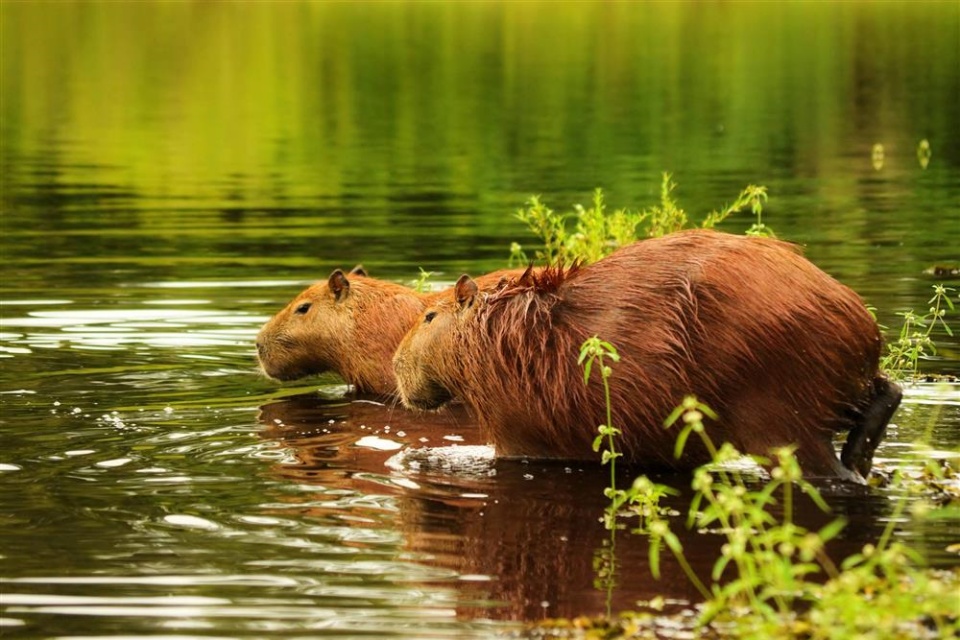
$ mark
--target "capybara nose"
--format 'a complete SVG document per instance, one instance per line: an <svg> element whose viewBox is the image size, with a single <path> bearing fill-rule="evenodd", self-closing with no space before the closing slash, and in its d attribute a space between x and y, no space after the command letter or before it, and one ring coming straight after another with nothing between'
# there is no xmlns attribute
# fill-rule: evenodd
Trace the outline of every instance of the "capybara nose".
<svg viewBox="0 0 960 640"><path fill-rule="evenodd" d="M256 346L257 354L260 358L264 357L265 350L265 346L263 342L259 340L256 341Z"/></svg>

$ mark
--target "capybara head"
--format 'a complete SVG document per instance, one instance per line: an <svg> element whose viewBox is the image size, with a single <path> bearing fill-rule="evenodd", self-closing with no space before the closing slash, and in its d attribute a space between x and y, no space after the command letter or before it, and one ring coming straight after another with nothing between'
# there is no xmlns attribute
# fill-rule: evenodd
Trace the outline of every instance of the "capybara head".
<svg viewBox="0 0 960 640"><path fill-rule="evenodd" d="M307 288L263 326L257 337L257 354L262 371L269 377L280 380L292 380L328 371L337 373L360 391L384 394L392 393L395 389L390 363L395 348L424 307L430 296L416 292L399 284L369 278L360 266L346 274L340 269L333 271L327 280Z"/></svg>
<svg viewBox="0 0 960 640"><path fill-rule="evenodd" d="M477 284L465 273L459 279L451 292L439 297L425 311L400 344L394 356L393 367L402 401L408 406L421 409L436 409L452 399L457 393L457 381L463 377L458 341L458 328L469 322L476 309L475 303L478 295L487 295L480 292Z"/></svg>

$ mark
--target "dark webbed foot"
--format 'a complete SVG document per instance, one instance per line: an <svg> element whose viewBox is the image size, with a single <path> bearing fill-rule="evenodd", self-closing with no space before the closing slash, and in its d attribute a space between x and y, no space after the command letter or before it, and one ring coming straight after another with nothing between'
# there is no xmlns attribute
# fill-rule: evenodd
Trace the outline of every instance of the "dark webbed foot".
<svg viewBox="0 0 960 640"><path fill-rule="evenodd" d="M871 403L864 409L856 426L850 431L841 453L841 461L845 467L857 472L864 478L869 475L874 454L885 433L887 425L901 401L902 391L898 385L883 377L877 377L874 382L874 394Z"/></svg>

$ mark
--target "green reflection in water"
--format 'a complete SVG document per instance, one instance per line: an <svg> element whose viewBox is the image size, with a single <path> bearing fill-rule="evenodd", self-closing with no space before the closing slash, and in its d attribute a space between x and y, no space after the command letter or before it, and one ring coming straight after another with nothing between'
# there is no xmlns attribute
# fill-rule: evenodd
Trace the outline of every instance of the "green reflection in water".
<svg viewBox="0 0 960 640"><path fill-rule="evenodd" d="M362 261L376 276L412 280L421 266L447 279L504 266L511 240L530 241L511 213L534 193L555 209L567 209L602 186L610 207L644 208L656 202L662 170L673 172L682 206L695 216L716 208L753 182L770 188L765 220L784 238L804 242L812 260L863 294L890 327L902 308L923 309L935 279L924 269L960 260L960 137L955 116L960 62L960 8L954 3L395 3L5 3L0 4L0 228L2 328L2 570L19 594L4 614L41 635L174 632L179 628L255 634L266 631L483 636L491 631L469 618L535 617L545 612L591 613L591 523L603 506L602 485L586 473L583 487L562 469L509 468L493 482L390 474L382 465L358 466L347 433L303 442L264 436L257 409L277 398L337 382L327 377L280 390L254 373L252 340L257 326L311 280ZM954 390L921 398L910 394L880 458L895 462L911 436L937 420L934 447L955 448L959 422ZM618 593L624 609L656 588L640 573ZM279 418L320 416L310 397L282 404ZM957 340L940 336L942 358L929 368L958 370ZM858 534L869 535L888 497L874 494ZM624 544L622 565L643 567L645 549ZM904 532L939 545L946 532ZM870 150L884 148L883 166L874 170ZM157 617L129 615L133 607L150 606ZM582 556L588 563L537 561ZM839 507L855 516L862 499ZM316 465L290 460L299 452Z"/></svg>

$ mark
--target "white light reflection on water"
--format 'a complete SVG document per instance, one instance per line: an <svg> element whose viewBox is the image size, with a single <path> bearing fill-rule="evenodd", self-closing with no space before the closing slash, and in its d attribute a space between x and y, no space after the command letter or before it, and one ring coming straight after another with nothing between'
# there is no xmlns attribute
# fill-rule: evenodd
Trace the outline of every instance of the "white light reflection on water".
<svg viewBox="0 0 960 640"><path fill-rule="evenodd" d="M0 339L8 344L0 345L0 350L12 356L29 354L32 349L48 349L68 346L79 349L119 349L131 345L140 345L165 349L248 346L252 349L253 337L267 317L247 314L231 314L217 310L172 308L72 309L49 311L30 311L25 316L4 318L4 329L13 328L27 330L22 333L6 332Z"/></svg>

